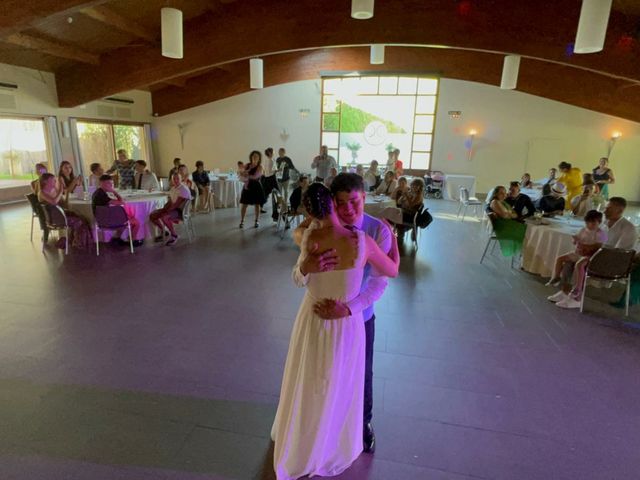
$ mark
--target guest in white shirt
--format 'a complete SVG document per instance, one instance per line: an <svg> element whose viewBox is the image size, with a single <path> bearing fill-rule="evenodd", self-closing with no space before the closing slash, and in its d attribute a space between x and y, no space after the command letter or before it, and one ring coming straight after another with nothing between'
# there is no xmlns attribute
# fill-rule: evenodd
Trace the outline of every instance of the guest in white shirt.
<svg viewBox="0 0 640 480"><path fill-rule="evenodd" d="M380 176L378 170L378 164L377 160L373 160L370 165L369 169L365 172L364 177L365 182L369 185L369 190L374 190L378 187Z"/></svg>
<svg viewBox="0 0 640 480"><path fill-rule="evenodd" d="M93 188L94 190L100 187L100 177L104 174L104 170L100 163L92 163L90 166L90 171L92 172L88 179L88 187Z"/></svg>
<svg viewBox="0 0 640 480"><path fill-rule="evenodd" d="M192 197L188 187L182 183L180 174L177 172L171 176L171 188L169 192L169 198L166 204L160 209L156 210L151 213L149 218L151 222L159 228L162 233L166 227L171 236L164 245L172 245L176 243L178 236L174 228L174 224L182 220L182 210L186 203L190 201ZM163 235L159 235L154 241L158 242L163 240Z"/></svg>
<svg viewBox="0 0 640 480"><path fill-rule="evenodd" d="M150 172L146 170L147 165L144 160L137 160L135 163L135 167L134 188L138 190L155 191L160 191L159 183L155 174Z"/></svg>
<svg viewBox="0 0 640 480"><path fill-rule="evenodd" d="M380 184L375 191L375 195L382 195L391 196L397 188L397 182L395 178L395 174L394 171L388 171L385 173L384 180Z"/></svg>
<svg viewBox="0 0 640 480"><path fill-rule="evenodd" d="M263 173L261 180L262 187L264 191L264 202L262 206L263 208L271 193L274 190L279 190L277 181L275 163L273 156L273 148L269 147L264 151L265 157L262 163ZM262 208L261 213L266 213Z"/></svg>
<svg viewBox="0 0 640 480"><path fill-rule="evenodd" d="M337 163L334 157L328 155L328 147L324 144L321 148L320 155L316 156L313 160L311 166L312 169L316 170L316 176L315 181L322 181L329 176L329 172L332 167L337 167Z"/></svg>

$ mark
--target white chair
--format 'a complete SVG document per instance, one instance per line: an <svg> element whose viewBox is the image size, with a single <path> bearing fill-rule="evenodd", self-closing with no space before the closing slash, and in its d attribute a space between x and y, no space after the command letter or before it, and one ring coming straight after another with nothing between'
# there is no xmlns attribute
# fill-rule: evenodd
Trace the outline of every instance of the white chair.
<svg viewBox="0 0 640 480"><path fill-rule="evenodd" d="M190 243L194 239L196 235L195 230L192 219L191 210L191 201L185 201L184 206L182 210L182 219L181 219L186 231Z"/></svg>
<svg viewBox="0 0 640 480"><path fill-rule="evenodd" d="M473 206L475 210L476 216L478 218L478 207L482 207L483 203L482 201L475 197L470 197L468 189L464 187L460 187L459 193L460 199L460 203L458 212L456 217L459 217L462 210L462 220L463 222L466 215L466 212L469 206Z"/></svg>

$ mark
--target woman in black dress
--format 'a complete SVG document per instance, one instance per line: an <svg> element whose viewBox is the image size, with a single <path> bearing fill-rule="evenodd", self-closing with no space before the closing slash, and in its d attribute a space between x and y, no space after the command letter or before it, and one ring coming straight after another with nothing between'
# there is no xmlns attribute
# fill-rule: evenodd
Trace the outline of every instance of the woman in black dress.
<svg viewBox="0 0 640 480"><path fill-rule="evenodd" d="M244 220L248 206L253 204L255 211L255 222L254 227L258 228L259 225L258 220L260 213L261 206L265 201L265 195L260 180L263 174L263 170L261 164L261 153L258 151L252 151L249 157L250 162L245 165L243 170L240 174L240 178L244 183L244 187L242 191L240 200L241 206L241 220L239 228L243 228L244 224Z"/></svg>

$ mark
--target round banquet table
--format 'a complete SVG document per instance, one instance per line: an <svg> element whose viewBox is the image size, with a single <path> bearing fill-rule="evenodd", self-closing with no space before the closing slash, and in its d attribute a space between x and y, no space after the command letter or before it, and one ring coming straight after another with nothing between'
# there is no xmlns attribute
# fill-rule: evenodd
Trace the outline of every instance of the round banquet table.
<svg viewBox="0 0 640 480"><path fill-rule="evenodd" d="M211 187L215 197L215 208L226 208L237 207L242 190L243 184L236 175L228 175L224 176L210 175Z"/></svg>
<svg viewBox="0 0 640 480"><path fill-rule="evenodd" d="M374 195L367 193L364 206L364 212L372 216L380 218L384 210L389 207L395 207L395 203L394 200L387 196Z"/></svg>
<svg viewBox="0 0 640 480"><path fill-rule="evenodd" d="M557 256L575 250L572 237L584 226L584 221L567 217L542 219L549 225L538 224L534 221L528 221L523 247L522 260L522 267L525 271L547 277L551 277Z"/></svg>
<svg viewBox="0 0 640 480"><path fill-rule="evenodd" d="M149 220L149 216L152 211L161 208L166 202L168 194L161 192L131 191L119 192L125 202L125 208L128 212L133 214L140 224L140 228L136 240L151 239L154 237L154 226ZM69 208L73 211L87 219L91 225L93 235L94 229L93 230L94 217L90 198L86 200L75 198L69 198ZM107 230L101 230L102 240L109 241L115 231ZM123 238L128 236L124 233Z"/></svg>

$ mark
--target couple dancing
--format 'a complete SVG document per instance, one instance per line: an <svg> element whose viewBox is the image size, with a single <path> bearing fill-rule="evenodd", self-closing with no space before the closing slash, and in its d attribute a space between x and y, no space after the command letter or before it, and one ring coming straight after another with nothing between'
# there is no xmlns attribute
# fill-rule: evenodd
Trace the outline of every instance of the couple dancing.
<svg viewBox="0 0 640 480"><path fill-rule="evenodd" d="M292 276L298 286L306 286L306 292L293 327L277 411L271 434L274 443L274 469L278 480L290 480L305 476L335 476L347 469L363 451L374 452L375 441L371 425L372 407L372 371L374 328L373 304L384 292L387 277L397 277L399 262L398 248L390 228L383 222L363 213L365 194L363 180L358 175L342 173L334 179L330 190L320 183L311 184L302 200L310 218L293 234L301 252Z"/></svg>

